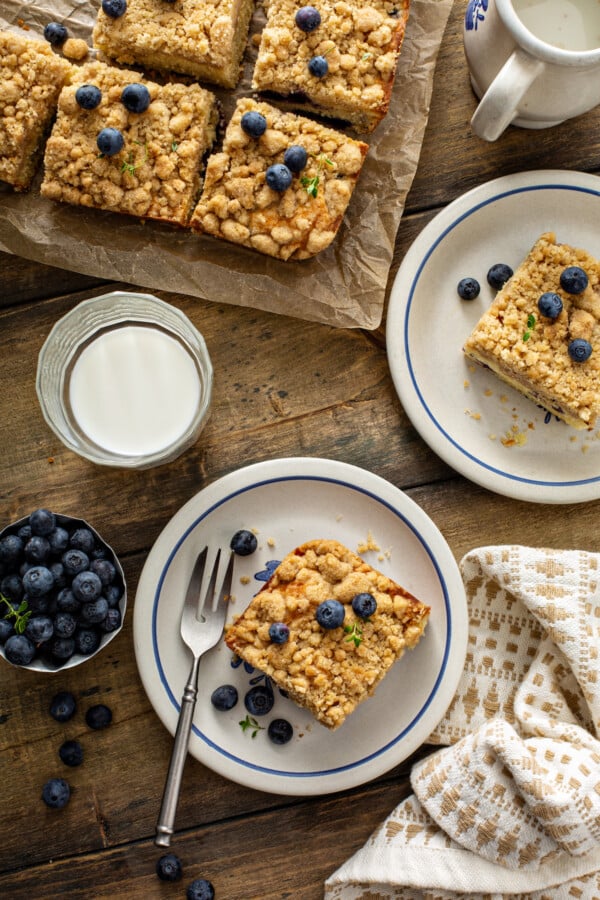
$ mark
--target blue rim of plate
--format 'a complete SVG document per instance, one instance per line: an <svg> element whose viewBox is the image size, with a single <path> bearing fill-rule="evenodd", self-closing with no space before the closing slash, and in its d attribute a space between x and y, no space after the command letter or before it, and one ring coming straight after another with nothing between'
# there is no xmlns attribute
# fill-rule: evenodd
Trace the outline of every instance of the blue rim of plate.
<svg viewBox="0 0 600 900"><path fill-rule="evenodd" d="M515 474L490 464L469 451L451 436L430 408L418 384L413 367L409 336L410 315L421 276L435 250L462 222L484 208L508 197L531 192L552 191L563 191L576 192L600 198L600 190L575 184L564 184L548 181L543 183L524 185L498 192L478 202L452 220L430 244L421 259L410 285L403 325L403 342L406 364L413 388L423 410L431 422L448 443L461 455L483 469L491 472L510 482L520 483L537 487L560 488L571 488L600 483L600 475L583 479L555 481L537 479ZM447 459L450 465L457 468L455 459ZM507 176L496 181L501 182L518 176ZM463 472L468 479L475 480L470 472ZM424 231L435 224L435 217ZM479 193L482 188L474 188L472 193ZM490 488L489 484L482 480L482 486ZM455 203L464 200L464 196L457 199Z"/></svg>
<svg viewBox="0 0 600 900"><path fill-rule="evenodd" d="M448 588L436 559L429 545L413 523L392 504L367 489L333 477L305 475L292 475L266 478L230 492L209 507L190 524L171 550L159 576L153 598L151 622L153 654L160 680L174 710L179 715L180 704L170 685L160 657L157 635L157 616L162 586L172 563L189 534L216 509L239 495L269 484L291 481L307 481L331 483L360 493L384 506L401 520L412 532L422 545L437 575L442 593L447 624L444 650L438 674L429 696L407 726L390 741L364 757L341 766L325 770L309 771L275 769L249 762L221 747L199 729L196 725L192 725L193 734L207 746L225 758L246 769L277 777L310 778L326 777L357 768L384 754L408 735L427 712L439 688L447 667L452 638L452 612Z"/></svg>

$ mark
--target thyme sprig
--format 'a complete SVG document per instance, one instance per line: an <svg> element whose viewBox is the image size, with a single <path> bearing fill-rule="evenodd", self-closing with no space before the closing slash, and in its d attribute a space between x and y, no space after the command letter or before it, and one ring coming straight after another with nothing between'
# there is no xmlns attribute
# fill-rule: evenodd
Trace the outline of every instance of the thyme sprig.
<svg viewBox="0 0 600 900"><path fill-rule="evenodd" d="M308 194L314 198L318 197L318 189L320 182L320 177L325 166L334 167L334 162L323 154L320 154L317 158L317 173L311 178L304 176L301 179L301 184L306 190Z"/></svg>
<svg viewBox="0 0 600 900"><path fill-rule="evenodd" d="M264 726L260 725L255 718L247 714L244 720L242 720L238 723L244 733L250 730L252 731L251 736L254 739L260 730L264 730Z"/></svg>
<svg viewBox="0 0 600 900"><path fill-rule="evenodd" d="M33 611L29 609L27 601L23 600L15 610L9 599L0 593L0 601L4 603L8 609L3 618L8 619L14 618L14 626L16 634L23 634Z"/></svg>
<svg viewBox="0 0 600 900"><path fill-rule="evenodd" d="M360 646L362 639L363 630L361 626L356 621L351 625L346 625L344 630L349 636L345 638L345 642L353 642L356 647Z"/></svg>
<svg viewBox="0 0 600 900"><path fill-rule="evenodd" d="M536 323L536 319L534 314L530 314L527 319L527 329L524 333L522 339L525 343L530 339L531 335Z"/></svg>

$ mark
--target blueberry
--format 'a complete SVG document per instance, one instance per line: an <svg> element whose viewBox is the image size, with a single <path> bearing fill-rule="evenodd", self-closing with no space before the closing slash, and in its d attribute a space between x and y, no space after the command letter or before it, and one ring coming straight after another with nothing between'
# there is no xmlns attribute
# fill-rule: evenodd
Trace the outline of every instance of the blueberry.
<svg viewBox="0 0 600 900"><path fill-rule="evenodd" d="M325 629L333 629L341 626L344 620L345 612L344 606L338 601L331 599L319 603L315 614L317 622Z"/></svg>
<svg viewBox="0 0 600 900"><path fill-rule="evenodd" d="M50 570L44 566L33 566L23 575L22 584L26 593L33 597L39 597L50 592L54 586L54 578Z"/></svg>
<svg viewBox="0 0 600 900"><path fill-rule="evenodd" d="M230 542L230 547L237 555L244 556L250 555L257 549L257 538L252 532L243 529L236 532L233 536Z"/></svg>
<svg viewBox="0 0 600 900"><path fill-rule="evenodd" d="M112 156L120 152L124 145L124 139L122 133L116 128L108 127L101 130L97 137L97 146L101 154L105 156Z"/></svg>
<svg viewBox="0 0 600 900"><path fill-rule="evenodd" d="M77 620L72 613L58 611L54 617L54 633L57 638L71 638L75 633L77 626Z"/></svg>
<svg viewBox="0 0 600 900"><path fill-rule="evenodd" d="M568 344L568 351L569 355L573 361L580 363L585 362L591 356L592 350L592 346L587 340L581 339L575 339Z"/></svg>
<svg viewBox="0 0 600 900"><path fill-rule="evenodd" d="M244 698L244 703L246 708L251 715L259 716L268 714L271 710L274 704L274 695L272 689L261 684L250 689L246 694Z"/></svg>
<svg viewBox="0 0 600 900"><path fill-rule="evenodd" d="M56 526L56 516L47 509L41 508L31 513L29 517L29 522L33 535L48 536Z"/></svg>
<svg viewBox="0 0 600 900"><path fill-rule="evenodd" d="M169 853L160 857L156 865L156 873L161 880L169 882L175 882L182 878L182 867L179 859L174 853Z"/></svg>
<svg viewBox="0 0 600 900"><path fill-rule="evenodd" d="M25 524L19 528L17 533L23 542L24 544L32 536L32 532L30 524Z"/></svg>
<svg viewBox="0 0 600 900"><path fill-rule="evenodd" d="M104 621L108 612L109 607L106 598L100 596L94 601L84 603L81 609L80 618L83 622L89 625L97 625Z"/></svg>
<svg viewBox="0 0 600 900"><path fill-rule="evenodd" d="M93 559L90 563L89 570L98 576L103 586L107 586L113 583L116 577L116 568L110 560L104 559Z"/></svg>
<svg viewBox="0 0 600 900"><path fill-rule="evenodd" d="M267 185L273 190L280 192L284 191L292 184L292 173L286 165L279 163L267 167L265 177Z"/></svg>
<svg viewBox="0 0 600 900"><path fill-rule="evenodd" d="M300 145L292 145L285 151L284 158L284 163L291 172L298 173L306 166L308 155L306 149Z"/></svg>
<svg viewBox="0 0 600 900"><path fill-rule="evenodd" d="M0 644L2 644L10 637L15 633L14 629L14 625L11 619L4 618L0 618Z"/></svg>
<svg viewBox="0 0 600 900"><path fill-rule="evenodd" d="M87 709L85 716L86 725L95 730L100 730L110 725L112 718L112 712L109 707L103 704L97 704Z"/></svg>
<svg viewBox="0 0 600 900"><path fill-rule="evenodd" d="M47 594L39 596L35 596L25 593L23 599L23 601L27 603L29 610L31 610L32 614L43 614L47 613L50 607L50 595Z"/></svg>
<svg viewBox="0 0 600 900"><path fill-rule="evenodd" d="M10 566L18 564L26 542L19 536L15 534L7 534L0 541L0 562Z"/></svg>
<svg viewBox="0 0 600 900"><path fill-rule="evenodd" d="M84 552L90 558L95 546L95 539L93 533L87 528L82 527L73 531L70 537L69 543L70 547Z"/></svg>
<svg viewBox="0 0 600 900"><path fill-rule="evenodd" d="M98 600L102 592L102 583L98 575L91 571L88 570L77 573L72 581L71 589L76 598L85 603Z"/></svg>
<svg viewBox="0 0 600 900"><path fill-rule="evenodd" d="M254 138L259 138L266 131L267 125L267 120L263 115L256 111L251 110L243 114L241 118L241 126L245 133Z"/></svg>
<svg viewBox="0 0 600 900"><path fill-rule="evenodd" d="M458 282L457 289L458 293L461 298L465 300L473 300L480 294L480 284L475 278L469 277L465 277Z"/></svg>
<svg viewBox="0 0 600 900"><path fill-rule="evenodd" d="M215 894L214 888L211 882L202 878L198 878L189 884L186 890L186 900L214 900Z"/></svg>
<svg viewBox="0 0 600 900"><path fill-rule="evenodd" d="M372 594L365 592L354 595L352 602L352 608L356 615L365 619L373 615L377 607L377 603Z"/></svg>
<svg viewBox="0 0 600 900"><path fill-rule="evenodd" d="M238 692L234 685L225 684L216 688L211 695L211 703L218 711L227 711L231 709L237 704L238 698Z"/></svg>
<svg viewBox="0 0 600 900"><path fill-rule="evenodd" d="M108 608L107 614L103 621L99 624L100 630L104 633L111 633L116 631L121 627L122 617L120 610L117 608Z"/></svg>
<svg viewBox="0 0 600 900"><path fill-rule="evenodd" d="M0 591L8 600L20 601L23 595L23 587L21 578L16 572L3 577L0 583Z"/></svg>
<svg viewBox="0 0 600 900"><path fill-rule="evenodd" d="M282 644L288 641L290 632L288 627L285 623L279 622L271 624L269 628L269 637L272 642L278 644Z"/></svg>
<svg viewBox="0 0 600 900"><path fill-rule="evenodd" d="M33 535L27 542L24 547L24 554L26 561L36 564L41 564L46 562L50 555L50 546L49 541L44 536Z"/></svg>
<svg viewBox="0 0 600 900"><path fill-rule="evenodd" d="M111 18L119 18L124 14L127 8L127 4L126 0L102 0L102 9L105 14Z"/></svg>
<svg viewBox="0 0 600 900"><path fill-rule="evenodd" d="M513 275L513 271L511 267L503 263L499 263L492 266L487 273L487 280L489 285L496 290L500 290Z"/></svg>
<svg viewBox="0 0 600 900"><path fill-rule="evenodd" d="M560 274L560 285L565 291L571 294L579 294L583 292L588 285L588 277L585 271L579 267L575 266L569 266Z"/></svg>
<svg viewBox="0 0 600 900"><path fill-rule="evenodd" d="M56 22L50 22L45 26L43 34L45 39L53 46L60 46L67 39L68 33L66 28L63 24Z"/></svg>
<svg viewBox="0 0 600 900"><path fill-rule="evenodd" d="M74 638L67 638L57 637L50 643L49 647L50 653L55 662L63 663L72 657L76 648Z"/></svg>
<svg viewBox="0 0 600 900"><path fill-rule="evenodd" d="M109 608L113 608L117 607L121 598L123 592L121 588L117 584L113 584L108 586L104 590L104 595L108 603Z"/></svg>
<svg viewBox="0 0 600 900"><path fill-rule="evenodd" d="M7 639L4 645L4 650L7 660L16 665L28 666L35 656L35 645L24 635L14 634Z"/></svg>
<svg viewBox="0 0 600 900"><path fill-rule="evenodd" d="M51 700L49 711L51 716L57 721L63 723L69 721L73 716L76 710L76 701L74 695L68 691L60 691Z"/></svg>
<svg viewBox="0 0 600 900"><path fill-rule="evenodd" d="M61 558L65 571L69 576L73 577L79 573L88 569L89 565L89 558L86 553L78 549L69 549L63 554Z"/></svg>
<svg viewBox="0 0 600 900"><path fill-rule="evenodd" d="M59 747L59 756L62 762L71 767L79 766L83 760L83 750L81 744L75 740L67 740Z"/></svg>
<svg viewBox="0 0 600 900"><path fill-rule="evenodd" d="M58 590L65 588L67 583L67 580L63 564L59 562L50 563L49 569L54 579L54 587Z"/></svg>
<svg viewBox="0 0 600 900"><path fill-rule="evenodd" d="M299 9L295 16L295 22L298 28L304 32L309 33L315 30L321 23L321 16L318 10L312 6L304 6Z"/></svg>
<svg viewBox="0 0 600 900"><path fill-rule="evenodd" d="M69 801L70 797L70 786L63 778L52 778L44 784L42 792L42 799L47 806L54 809L61 809L65 807Z"/></svg>
<svg viewBox="0 0 600 900"><path fill-rule="evenodd" d="M80 627L74 637L75 650L83 655L90 655L96 651L100 645L101 637L99 633L95 628L85 627Z"/></svg>
<svg viewBox="0 0 600 900"><path fill-rule="evenodd" d="M150 94L148 88L144 85L140 83L131 83L124 88L121 94L121 100L126 109L134 113L141 113L145 111L150 104L151 100Z"/></svg>
<svg viewBox="0 0 600 900"><path fill-rule="evenodd" d="M556 292L545 292L539 297L537 305L540 314L548 318L553 319L557 318L563 308L562 298Z"/></svg>
<svg viewBox="0 0 600 900"><path fill-rule="evenodd" d="M280 718L270 721L267 731L268 736L274 744L282 745L289 742L293 735L293 727L287 720Z"/></svg>
<svg viewBox="0 0 600 900"><path fill-rule="evenodd" d="M46 642L54 635L54 626L51 618L44 615L31 616L27 623L24 634L36 645Z"/></svg>
<svg viewBox="0 0 600 900"><path fill-rule="evenodd" d="M69 613L78 613L81 608L81 604L80 602L69 588L63 588L58 593L56 599L56 605L58 610Z"/></svg>
<svg viewBox="0 0 600 900"><path fill-rule="evenodd" d="M317 78L321 78L327 75L329 68L327 60L324 56L318 55L311 58L308 64L308 68L310 73Z"/></svg>
<svg viewBox="0 0 600 900"><path fill-rule="evenodd" d="M101 91L96 85L86 84L77 88L75 95L76 103L83 109L88 110L92 110L98 107L101 101L102 95Z"/></svg>

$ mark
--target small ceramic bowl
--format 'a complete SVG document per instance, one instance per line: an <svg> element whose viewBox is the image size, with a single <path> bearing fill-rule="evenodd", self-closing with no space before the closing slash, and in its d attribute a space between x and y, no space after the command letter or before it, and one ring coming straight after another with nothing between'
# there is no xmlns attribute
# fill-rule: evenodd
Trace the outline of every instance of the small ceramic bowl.
<svg viewBox="0 0 600 900"><path fill-rule="evenodd" d="M127 592L123 569L114 551L85 520L38 510L0 530L0 656L17 667L42 672L56 672L77 666L94 656L116 637L122 627L127 605ZM53 517L54 527L43 534L49 516Z"/></svg>
<svg viewBox="0 0 600 900"><path fill-rule="evenodd" d="M68 448L94 463L123 468L145 469L172 461L196 441L208 418L212 393L213 369L204 339L186 316L171 305L151 295L118 291L83 301L56 323L47 337L39 355L36 388L43 415L50 427Z"/></svg>

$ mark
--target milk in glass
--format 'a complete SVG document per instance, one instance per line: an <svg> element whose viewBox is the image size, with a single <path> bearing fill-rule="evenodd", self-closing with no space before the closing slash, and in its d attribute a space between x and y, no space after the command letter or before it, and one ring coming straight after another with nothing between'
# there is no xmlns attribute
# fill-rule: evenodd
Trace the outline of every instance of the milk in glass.
<svg viewBox="0 0 600 900"><path fill-rule="evenodd" d="M573 51L584 51L600 48L600 0L512 0L513 7L524 26L539 39L558 48Z"/></svg>

